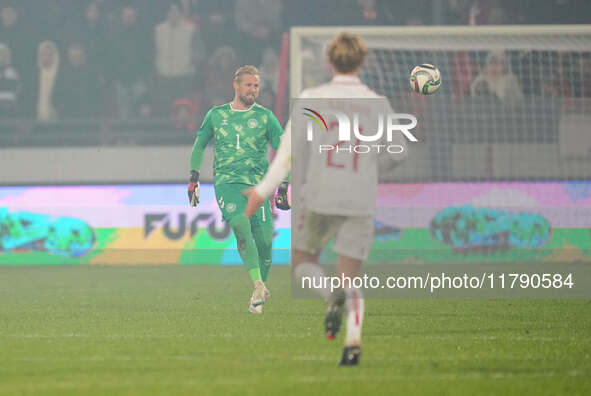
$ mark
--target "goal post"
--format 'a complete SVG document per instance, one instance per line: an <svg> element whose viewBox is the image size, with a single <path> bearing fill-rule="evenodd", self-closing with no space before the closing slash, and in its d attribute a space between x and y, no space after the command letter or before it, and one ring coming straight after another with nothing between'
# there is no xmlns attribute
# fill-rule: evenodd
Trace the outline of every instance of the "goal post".
<svg viewBox="0 0 591 396"><path fill-rule="evenodd" d="M371 49L414 50L443 50L456 51L501 49L506 50L522 50L591 51L591 25L515 25L511 26L422 26L370 27L348 26L308 27L292 27L290 37L290 87L294 98L302 89L303 62L302 51L312 45L324 46L337 34L345 31L361 35ZM319 59L321 63L326 59Z"/></svg>
<svg viewBox="0 0 591 396"><path fill-rule="evenodd" d="M332 37L343 31L359 34L367 42L370 52L361 74L362 80L373 89L389 98L395 111L416 114L419 122L418 132L423 141L409 161L403 167L391 176L392 180L415 181L492 180L540 180L591 179L591 133L586 133L591 124L591 25L523 25L519 26L343 27L296 27L291 29L290 50L290 96L295 98L304 89L329 80L330 74L324 53L325 47ZM411 68L420 63L434 63L442 73L442 88L433 95L424 97L410 91L408 79ZM487 86L487 72L494 73L495 62L501 64L505 75Z"/></svg>
<svg viewBox="0 0 591 396"><path fill-rule="evenodd" d="M329 81L332 75L325 56L326 46L333 37L344 31L360 35L367 43L369 50L359 78L373 90L389 99L395 112L415 115L419 123L413 131L419 142L410 143L406 159L393 170L380 174L377 202L375 235L380 236L370 253L369 262L471 262L591 262L591 25L531 26L337 27L292 27L290 41L290 96L295 99L303 90ZM417 94L410 89L409 76L413 67L424 63L434 64L440 70L442 84L438 91L428 96Z"/></svg>

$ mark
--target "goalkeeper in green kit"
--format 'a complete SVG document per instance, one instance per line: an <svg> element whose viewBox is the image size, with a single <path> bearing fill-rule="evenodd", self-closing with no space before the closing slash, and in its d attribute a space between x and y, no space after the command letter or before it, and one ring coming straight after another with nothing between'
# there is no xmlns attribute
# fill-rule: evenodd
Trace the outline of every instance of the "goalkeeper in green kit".
<svg viewBox="0 0 591 396"><path fill-rule="evenodd" d="M225 221L229 223L236 237L239 254L254 284L254 290L249 303L249 313L262 313L262 306L269 295L265 284L271 264L272 255L273 221L270 203L268 199L250 219L245 216L245 210L247 199L242 192L260 182L268 167L267 148L269 142L274 149L278 148L283 129L271 111L255 103L259 90L259 73L256 67L247 65L239 68L235 73L233 83L235 96L232 102L211 108L206 115L195 141L191 155L188 193L191 206L196 206L199 202L199 171L201 167L205 149L211 139L214 138L214 185L217 202Z"/></svg>

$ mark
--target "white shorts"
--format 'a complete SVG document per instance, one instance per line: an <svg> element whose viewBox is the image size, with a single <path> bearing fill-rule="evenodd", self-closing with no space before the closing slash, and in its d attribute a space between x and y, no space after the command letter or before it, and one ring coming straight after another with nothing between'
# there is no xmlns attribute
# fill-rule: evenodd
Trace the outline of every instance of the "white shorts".
<svg viewBox="0 0 591 396"><path fill-rule="evenodd" d="M372 216L345 216L321 214L302 209L301 214L296 215L292 227L292 248L304 251L311 254L319 254L332 238L336 238L333 249L336 254L360 260L366 260L373 242L374 226L374 220Z"/></svg>

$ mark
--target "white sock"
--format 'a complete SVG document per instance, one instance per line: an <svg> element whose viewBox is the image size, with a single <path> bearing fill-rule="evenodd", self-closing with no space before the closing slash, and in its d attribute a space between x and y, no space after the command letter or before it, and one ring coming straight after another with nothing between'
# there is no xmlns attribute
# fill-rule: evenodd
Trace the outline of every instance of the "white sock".
<svg viewBox="0 0 591 396"><path fill-rule="evenodd" d="M302 287L302 279L306 276L305 284L307 288L310 283L313 289L323 298L326 299L330 296L330 288L326 286L324 281L326 274L320 265L312 263L306 262L297 265L294 270L294 275L296 279L298 287Z"/></svg>
<svg viewBox="0 0 591 396"><path fill-rule="evenodd" d="M345 293L347 298L346 302L347 324L346 329L345 346L361 345L361 332L364 314L364 301L362 293L360 289L350 288L346 288Z"/></svg>

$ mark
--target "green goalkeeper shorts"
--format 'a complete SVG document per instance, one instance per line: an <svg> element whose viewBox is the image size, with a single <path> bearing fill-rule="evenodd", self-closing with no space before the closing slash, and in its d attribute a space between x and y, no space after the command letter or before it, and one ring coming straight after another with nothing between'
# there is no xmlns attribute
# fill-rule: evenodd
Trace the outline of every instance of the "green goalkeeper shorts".
<svg viewBox="0 0 591 396"><path fill-rule="evenodd" d="M217 203L222 213L223 219L228 222L237 215L244 215L247 202L247 197L241 194L243 190L253 187L249 185L240 183L227 183L214 186ZM273 222L272 214L269 200L267 199L263 204L253 215L250 220L252 226L263 225L268 225L272 226Z"/></svg>

